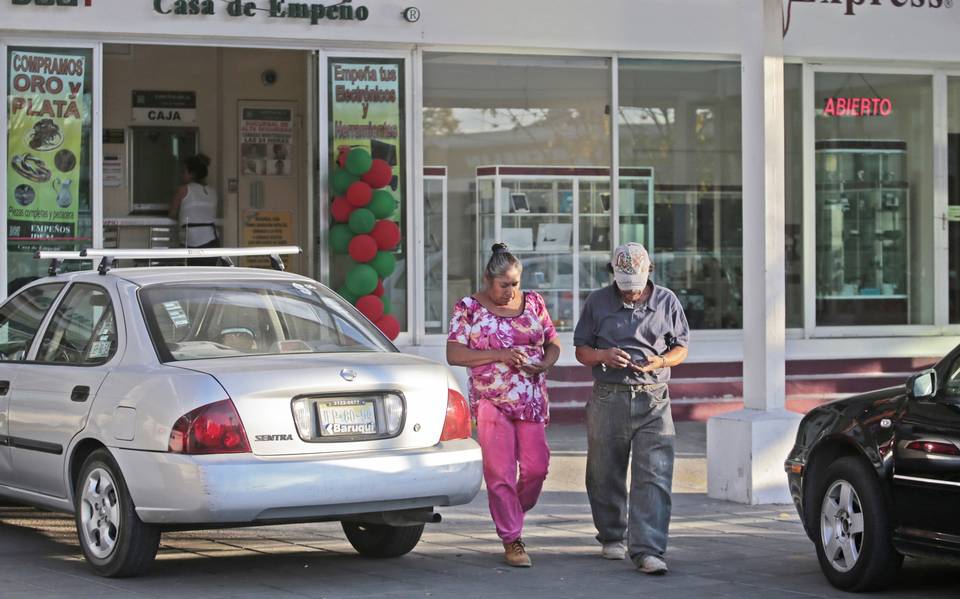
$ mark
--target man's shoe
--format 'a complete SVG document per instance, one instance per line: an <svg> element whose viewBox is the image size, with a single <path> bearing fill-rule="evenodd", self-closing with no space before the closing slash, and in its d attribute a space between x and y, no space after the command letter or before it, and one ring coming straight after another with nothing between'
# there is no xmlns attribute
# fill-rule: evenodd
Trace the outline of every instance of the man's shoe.
<svg viewBox="0 0 960 599"><path fill-rule="evenodd" d="M504 543L505 560L508 565L514 567L531 567L532 563L530 558L525 549L525 546L522 540L518 539L510 543Z"/></svg>
<svg viewBox="0 0 960 599"><path fill-rule="evenodd" d="M668 570L665 561L658 557L653 555L646 554L641 556L639 560L637 560L637 567L640 572L650 575L660 575L665 574Z"/></svg>
<svg viewBox="0 0 960 599"><path fill-rule="evenodd" d="M624 560L626 557L626 548L622 542L609 542L602 545L602 558L610 560Z"/></svg>

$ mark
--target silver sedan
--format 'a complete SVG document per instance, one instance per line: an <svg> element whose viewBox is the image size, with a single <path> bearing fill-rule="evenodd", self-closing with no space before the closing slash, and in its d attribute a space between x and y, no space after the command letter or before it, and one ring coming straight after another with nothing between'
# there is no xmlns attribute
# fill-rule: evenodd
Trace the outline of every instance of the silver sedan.
<svg viewBox="0 0 960 599"><path fill-rule="evenodd" d="M95 570L105 576L131 576L145 571L154 559L163 529L340 520L347 538L361 555L399 557L415 547L426 523L439 520L434 507L468 503L478 491L482 474L480 450L471 438L468 407L450 371L434 362L401 353L354 308L314 280L288 273L225 267L154 267L54 275L31 283L0 306L0 496L35 506L74 513L82 552Z"/></svg>

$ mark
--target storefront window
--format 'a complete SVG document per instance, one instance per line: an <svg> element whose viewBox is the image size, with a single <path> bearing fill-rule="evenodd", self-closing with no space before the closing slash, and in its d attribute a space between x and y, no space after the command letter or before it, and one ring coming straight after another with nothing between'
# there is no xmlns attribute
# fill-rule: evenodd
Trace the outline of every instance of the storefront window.
<svg viewBox="0 0 960 599"><path fill-rule="evenodd" d="M787 64L784 69L785 103L784 107L785 123L785 268L786 278L785 287L786 327L791 328L803 328L803 199L802 66L798 64Z"/></svg>
<svg viewBox="0 0 960 599"><path fill-rule="evenodd" d="M949 206L947 215L949 243L949 323L960 323L960 78L950 77L948 81L948 165Z"/></svg>
<svg viewBox="0 0 960 599"><path fill-rule="evenodd" d="M522 287L542 294L559 331L571 331L584 295L609 282L604 266L610 259L610 63L608 59L435 53L423 56L423 125L425 167L435 178L425 182L426 257L427 285L426 319L428 332L446 332L451 305L482 286L482 270L494 241L505 241L524 264ZM429 250L433 238L441 235L430 215L441 205L446 205L446 252ZM430 293L430 284L440 276L447 293ZM438 276L436 263L446 263Z"/></svg>
<svg viewBox="0 0 960 599"><path fill-rule="evenodd" d="M620 241L651 241L656 281L674 290L681 299L692 329L736 329L742 327L742 295L741 88L739 63L620 60L620 113L618 117L621 169L635 168L652 170L652 185L645 189L620 179ZM647 211L652 196L652 219Z"/></svg>
<svg viewBox="0 0 960 599"><path fill-rule="evenodd" d="M932 240L933 206L932 80L929 76L883 75L849 73L817 73L815 88L816 130L816 213L817 325L864 325L929 324L933 322Z"/></svg>
<svg viewBox="0 0 960 599"><path fill-rule="evenodd" d="M91 180L92 143L91 137L93 78L92 50L86 49L11 47L7 54L8 87L7 174L7 294L46 273L47 266L32 258L36 250L75 250L91 245L93 231Z"/></svg>
<svg viewBox="0 0 960 599"><path fill-rule="evenodd" d="M355 305L391 338L407 327L407 274L405 176L407 147L405 137L404 61L400 59L329 58L329 87L330 183L333 202L329 208L333 225L329 233L332 251L330 285Z"/></svg>

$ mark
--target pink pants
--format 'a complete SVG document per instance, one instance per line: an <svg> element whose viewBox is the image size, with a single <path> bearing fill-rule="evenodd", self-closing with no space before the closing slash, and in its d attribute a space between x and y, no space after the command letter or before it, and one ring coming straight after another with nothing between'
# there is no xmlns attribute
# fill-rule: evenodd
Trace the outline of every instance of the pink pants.
<svg viewBox="0 0 960 599"><path fill-rule="evenodd" d="M498 534L504 543L509 543L521 538L524 513L535 507L548 471L549 452L543 423L509 420L489 401L480 401L478 408L478 438L482 451L484 478L487 488L490 511ZM519 479L516 473L519 463Z"/></svg>

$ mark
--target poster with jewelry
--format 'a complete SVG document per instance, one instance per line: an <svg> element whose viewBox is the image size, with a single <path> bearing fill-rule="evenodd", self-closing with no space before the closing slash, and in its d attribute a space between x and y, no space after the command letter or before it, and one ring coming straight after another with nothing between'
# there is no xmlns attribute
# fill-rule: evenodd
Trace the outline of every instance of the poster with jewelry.
<svg viewBox="0 0 960 599"><path fill-rule="evenodd" d="M76 238L78 214L77 187L79 187L83 124L87 108L83 102L85 69L89 66L83 56L21 51L11 51L9 83L9 109L7 167L8 195L8 241L28 243L38 241L68 241Z"/></svg>

